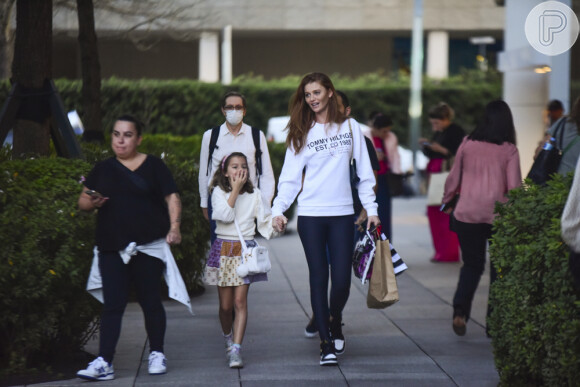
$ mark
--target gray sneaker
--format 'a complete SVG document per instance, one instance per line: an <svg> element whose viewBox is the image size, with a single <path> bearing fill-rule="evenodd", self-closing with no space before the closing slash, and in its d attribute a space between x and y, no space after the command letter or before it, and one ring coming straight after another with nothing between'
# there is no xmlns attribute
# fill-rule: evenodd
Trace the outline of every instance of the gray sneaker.
<svg viewBox="0 0 580 387"><path fill-rule="evenodd" d="M229 352L228 351L229 359L229 367L232 368L243 368L243 361L241 356L241 352L240 348L232 346Z"/></svg>

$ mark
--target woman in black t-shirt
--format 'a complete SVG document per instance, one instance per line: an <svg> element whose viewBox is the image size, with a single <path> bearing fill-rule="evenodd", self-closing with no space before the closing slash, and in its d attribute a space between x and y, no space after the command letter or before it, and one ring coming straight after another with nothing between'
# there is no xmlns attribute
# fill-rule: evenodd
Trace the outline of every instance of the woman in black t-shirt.
<svg viewBox="0 0 580 387"><path fill-rule="evenodd" d="M181 203L175 182L168 168L159 158L138 152L137 148L141 142L142 125L134 117L126 115L119 118L113 127L111 146L116 156L97 164L87 177L77 204L82 211L98 210L97 218L96 245L98 249L98 264L102 281L104 306L101 318L99 355L85 370L81 370L76 374L81 378L91 380L110 380L115 378L112 363L116 345L119 338L122 318L128 300L129 286L132 281L136 287L138 300L144 314L146 328L150 343L149 374L161 374L166 372L166 360L163 352L166 318L160 295L161 278L165 268L164 261L156 256L145 254L141 248L155 248L164 243L176 244L181 242L180 225ZM139 249L129 261L124 261L120 253L134 243Z"/></svg>
<svg viewBox="0 0 580 387"><path fill-rule="evenodd" d="M427 167L428 179L431 174L440 172L449 171L451 162L465 135L464 130L458 125L451 122L454 116L454 113L450 106L445 103L440 103L431 109L429 113L429 118L433 131L433 135L430 141L425 138L419 139L423 152L429 159ZM435 255L431 259L432 262L456 262L460 260L459 251L459 243L456 234L449 229L449 215L440 211L440 205L427 205L427 213L434 245ZM446 161L448 165L445 167Z"/></svg>

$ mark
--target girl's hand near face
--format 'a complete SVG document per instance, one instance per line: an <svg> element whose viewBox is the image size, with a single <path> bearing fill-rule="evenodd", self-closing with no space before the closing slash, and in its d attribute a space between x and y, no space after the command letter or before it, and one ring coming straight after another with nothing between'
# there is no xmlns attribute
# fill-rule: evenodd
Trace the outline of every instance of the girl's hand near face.
<svg viewBox="0 0 580 387"><path fill-rule="evenodd" d="M237 171L229 177L230 183L232 190L239 193L246 182L248 177L247 174L247 170L245 169L240 169Z"/></svg>
<svg viewBox="0 0 580 387"><path fill-rule="evenodd" d="M245 157L233 156L226 167L227 172L228 173L224 175L228 178L231 189L230 195L227 201L230 207L234 208L237 198L246 182L247 182L248 176L247 161L246 163Z"/></svg>

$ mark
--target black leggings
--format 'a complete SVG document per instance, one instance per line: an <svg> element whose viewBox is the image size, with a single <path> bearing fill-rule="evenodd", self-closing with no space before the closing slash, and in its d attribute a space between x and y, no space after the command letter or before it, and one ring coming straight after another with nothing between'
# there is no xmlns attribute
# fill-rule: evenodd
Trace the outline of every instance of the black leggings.
<svg viewBox="0 0 580 387"><path fill-rule="evenodd" d="M164 337L166 328L166 317L160 294L161 278L164 268L164 263L159 259L140 252L133 256L129 263L125 264L117 252L99 253L99 266L102 278L103 287L104 305L101 317L99 356L103 357L107 362L112 363L121 328L122 317L128 300L131 281L135 285L138 301L143 311L146 329L149 339L151 351L163 352Z"/></svg>
<svg viewBox="0 0 580 387"><path fill-rule="evenodd" d="M461 222L454 218L454 228L458 237L462 255L463 265L461 268L457 288L453 299L454 313L463 314L468 322L471 314L472 304L475 293L485 268L487 243L493 235L492 224L480 223L477 224ZM490 264L490 288L496 278L496 272L494 266ZM489 316L490 310L490 305L488 301L487 315Z"/></svg>
<svg viewBox="0 0 580 387"><path fill-rule="evenodd" d="M321 340L330 340L329 329L329 314L340 321L342 317L342 313L349 296L351 281L351 265L353 245L353 218L352 215L336 216L322 217L298 216L298 230L304 249L309 269L309 276L311 300L312 307ZM329 263L332 285L330 295L330 311L328 299ZM329 254L326 253L327 245Z"/></svg>

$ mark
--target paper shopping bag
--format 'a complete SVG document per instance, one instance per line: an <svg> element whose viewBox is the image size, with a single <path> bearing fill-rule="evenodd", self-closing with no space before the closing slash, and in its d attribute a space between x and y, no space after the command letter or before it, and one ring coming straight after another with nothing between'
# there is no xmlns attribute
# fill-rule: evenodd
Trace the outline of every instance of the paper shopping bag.
<svg viewBox="0 0 580 387"><path fill-rule="evenodd" d="M388 240L381 240L376 242L376 249L372 275L369 284L369 288L367 298L367 307L375 309L383 309L397 302L399 298L397 286L391 254L390 244Z"/></svg>
<svg viewBox="0 0 580 387"><path fill-rule="evenodd" d="M441 205L444 194L444 189L446 180L450 172L441 172L439 173L431 173L430 177L427 195L427 205Z"/></svg>

